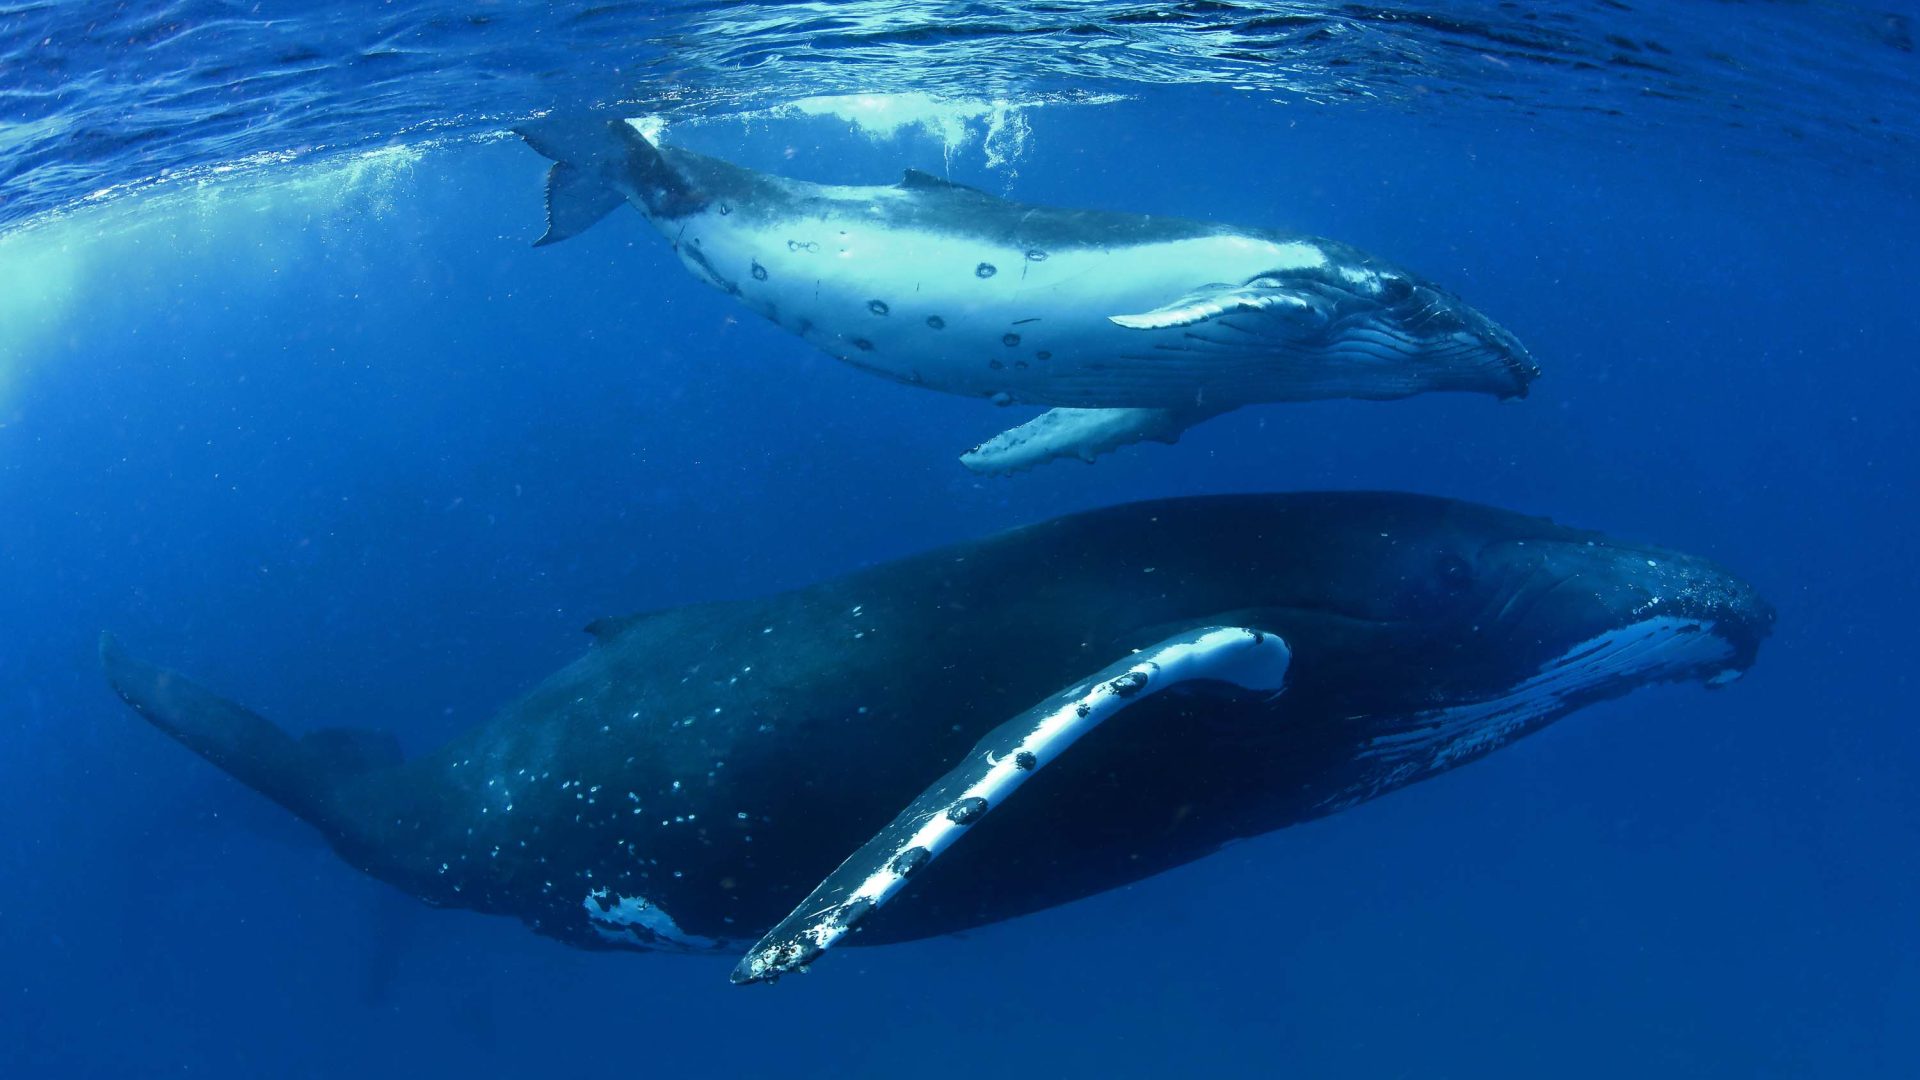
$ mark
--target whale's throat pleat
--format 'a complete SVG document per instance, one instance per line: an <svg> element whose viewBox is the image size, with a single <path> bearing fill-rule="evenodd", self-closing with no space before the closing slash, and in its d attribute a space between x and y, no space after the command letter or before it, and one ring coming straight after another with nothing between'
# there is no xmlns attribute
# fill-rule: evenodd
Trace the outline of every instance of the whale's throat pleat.
<svg viewBox="0 0 1920 1080"><path fill-rule="evenodd" d="M1417 712L1366 740L1355 757L1372 766L1362 787L1333 797L1329 810L1355 804L1419 778L1479 758L1579 707L1653 681L1681 678L1728 660L1735 650L1711 623L1696 619L1656 616L1596 635L1544 663L1535 673L1503 691L1482 698Z"/></svg>

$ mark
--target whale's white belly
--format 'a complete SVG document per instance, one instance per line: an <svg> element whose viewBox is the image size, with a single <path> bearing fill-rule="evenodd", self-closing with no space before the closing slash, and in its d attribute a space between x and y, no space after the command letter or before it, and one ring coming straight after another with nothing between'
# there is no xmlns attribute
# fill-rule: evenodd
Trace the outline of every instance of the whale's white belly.
<svg viewBox="0 0 1920 1080"><path fill-rule="evenodd" d="M768 221L710 211L661 224L691 270L812 344L854 365L928 388L1013 402L1054 405L1179 405L1191 403L1221 357L1155 346L1180 344L1182 330L1127 330L1107 317L1154 309L1207 282L1240 281L1273 270L1325 264L1327 255L1310 243L1221 234L1134 245L1047 250L942 231L902 229L879 220L885 208L876 203L873 221L849 217ZM1245 383L1247 371L1228 362L1217 375Z"/></svg>

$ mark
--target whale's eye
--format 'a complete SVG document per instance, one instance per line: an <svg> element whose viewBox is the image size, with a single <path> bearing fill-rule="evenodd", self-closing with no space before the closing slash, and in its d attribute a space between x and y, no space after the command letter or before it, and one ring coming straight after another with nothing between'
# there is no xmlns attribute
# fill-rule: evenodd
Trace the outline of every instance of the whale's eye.
<svg viewBox="0 0 1920 1080"><path fill-rule="evenodd" d="M1456 592L1471 584L1473 577L1472 569L1465 559L1454 553L1445 553L1437 561L1435 571L1437 577L1445 588Z"/></svg>

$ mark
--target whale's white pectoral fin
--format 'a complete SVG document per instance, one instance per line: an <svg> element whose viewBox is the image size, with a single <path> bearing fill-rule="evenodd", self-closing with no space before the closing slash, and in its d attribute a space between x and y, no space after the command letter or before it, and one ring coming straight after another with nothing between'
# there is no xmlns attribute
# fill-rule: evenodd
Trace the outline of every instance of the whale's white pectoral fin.
<svg viewBox="0 0 1920 1080"><path fill-rule="evenodd" d="M1190 409L1128 408L1094 409L1056 408L998 435L961 456L962 464L978 474L1005 475L1031 468L1062 457L1074 457L1089 462L1102 454L1132 443L1149 440L1174 443L1185 429L1226 410L1194 408Z"/></svg>
<svg viewBox="0 0 1920 1080"><path fill-rule="evenodd" d="M1267 278L1257 278L1243 286L1217 283L1204 286L1168 304L1143 313L1108 316L1109 321L1126 329L1153 330L1190 326L1233 313L1261 312L1297 320L1305 330L1324 322L1321 306L1296 289Z"/></svg>
<svg viewBox="0 0 1920 1080"><path fill-rule="evenodd" d="M763 937L742 959L731 975L735 984L763 981L806 968L872 911L895 897L905 882L1078 739L1119 712L1171 686L1197 680L1229 684L1250 691L1269 692L1281 690L1292 655L1278 636L1245 627L1212 627L1176 635L1125 658L992 730L950 771L922 793L886 827L823 881L789 916Z"/></svg>

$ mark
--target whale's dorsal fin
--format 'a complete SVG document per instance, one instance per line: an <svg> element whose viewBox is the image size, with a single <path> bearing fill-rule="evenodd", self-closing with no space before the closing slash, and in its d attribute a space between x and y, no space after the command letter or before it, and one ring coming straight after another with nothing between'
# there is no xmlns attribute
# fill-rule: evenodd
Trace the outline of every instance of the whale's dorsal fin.
<svg viewBox="0 0 1920 1080"><path fill-rule="evenodd" d="M670 619L683 612L709 605L696 604L660 609L648 609L627 614L603 616L595 619L583 626L582 630L593 637L595 645L609 644L616 639L642 625Z"/></svg>
<svg viewBox="0 0 1920 1080"><path fill-rule="evenodd" d="M766 981L804 968L844 936L862 918L897 895L907 878L939 855L975 823L1088 732L1122 710L1162 690L1196 680L1230 684L1250 691L1280 691L1292 656L1284 641L1273 634L1242 627L1213 627L1177 634L1123 659L997 727L980 740L954 768L931 785L876 836L847 859L792 912L751 949L731 974L735 983Z"/></svg>
<svg viewBox="0 0 1920 1080"><path fill-rule="evenodd" d="M659 612L648 611L631 614L596 618L581 629L594 638L596 644L604 644L611 641L636 625L654 618Z"/></svg>
<svg viewBox="0 0 1920 1080"><path fill-rule="evenodd" d="M585 625L582 629L594 638L597 643L603 643L611 640L647 616L641 614L609 616L597 618Z"/></svg>
<svg viewBox="0 0 1920 1080"><path fill-rule="evenodd" d="M978 188L948 180L917 169L907 168L899 186L911 190L945 190L962 191L993 198L990 194Z"/></svg>

